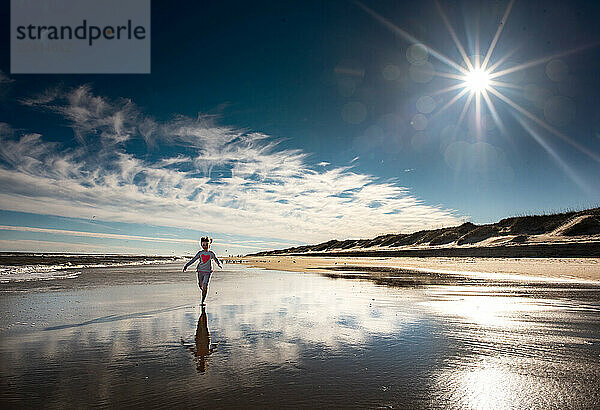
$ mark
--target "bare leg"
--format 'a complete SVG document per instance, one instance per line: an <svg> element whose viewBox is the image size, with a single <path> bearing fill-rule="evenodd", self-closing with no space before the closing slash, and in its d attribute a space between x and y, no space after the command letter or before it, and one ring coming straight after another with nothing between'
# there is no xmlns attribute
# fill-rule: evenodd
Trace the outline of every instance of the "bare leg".
<svg viewBox="0 0 600 410"><path fill-rule="evenodd" d="M207 284L204 288L200 288L202 289L202 298L201 302L203 305L207 294L208 286Z"/></svg>
<svg viewBox="0 0 600 410"><path fill-rule="evenodd" d="M201 293L203 297L202 298L202 304L204 301L204 290L202 284L203 283L199 283L198 285L200 290L201 290Z"/></svg>

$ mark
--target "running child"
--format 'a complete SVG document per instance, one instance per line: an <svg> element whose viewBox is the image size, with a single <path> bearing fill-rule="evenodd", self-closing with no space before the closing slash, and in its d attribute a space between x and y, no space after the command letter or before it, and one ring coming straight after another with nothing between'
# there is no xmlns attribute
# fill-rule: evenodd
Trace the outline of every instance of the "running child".
<svg viewBox="0 0 600 410"><path fill-rule="evenodd" d="M200 251L184 266L183 271L185 272L188 267L197 260L200 260L196 268L198 276L198 285L202 292L202 306L204 303L207 293L210 276L213 270L211 260L214 260L221 269L222 267L221 263L213 252L209 250L210 243L212 243L212 239L202 236L201 241L202 250Z"/></svg>

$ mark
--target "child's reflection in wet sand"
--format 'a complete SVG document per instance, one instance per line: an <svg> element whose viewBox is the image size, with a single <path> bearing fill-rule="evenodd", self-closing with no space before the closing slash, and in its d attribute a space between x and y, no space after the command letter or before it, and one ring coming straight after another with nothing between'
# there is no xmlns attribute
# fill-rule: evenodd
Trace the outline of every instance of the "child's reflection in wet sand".
<svg viewBox="0 0 600 410"><path fill-rule="evenodd" d="M217 345L211 345L210 340L210 335L207 324L207 315L205 307L202 305L202 311L199 318L195 338L195 344L186 344L182 338L181 343L194 354L195 358L196 366L198 372L203 374L206 370L207 364L206 358L213 353L217 346Z"/></svg>

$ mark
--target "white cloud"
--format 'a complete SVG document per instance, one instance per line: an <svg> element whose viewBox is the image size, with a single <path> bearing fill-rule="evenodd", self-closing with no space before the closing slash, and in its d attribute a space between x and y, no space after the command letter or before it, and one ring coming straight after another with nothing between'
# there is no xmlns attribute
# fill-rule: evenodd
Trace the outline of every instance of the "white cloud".
<svg viewBox="0 0 600 410"><path fill-rule="evenodd" d="M129 99L121 99L113 104L103 97L95 96L91 91L90 86L84 85L67 92L57 88L49 89L34 98L26 98L20 100L22 104L33 107L39 107L51 110L65 117L69 122L79 142L84 144L93 138L106 143L119 143L128 140L132 133L136 132L139 125L141 135L152 135L153 125L140 116L134 104Z"/></svg>
<svg viewBox="0 0 600 410"><path fill-rule="evenodd" d="M43 228L22 226L0 225L0 231L10 231L51 234L56 235L63 235L81 237L87 237L103 239L114 239L128 241L157 242L168 243L184 243L198 245L198 239L173 238L165 237L154 237L135 235L118 234L94 232L67 230L63 229ZM218 245L222 248L230 247L248 249L263 249L265 245L276 246L280 247L283 245L293 246L293 243L287 243L267 241L253 241L249 240L245 241L220 240ZM263 246L257 246L257 243ZM132 250L137 248L128 248Z"/></svg>
<svg viewBox="0 0 600 410"><path fill-rule="evenodd" d="M58 248L62 253L107 253L106 245L96 244L85 244L56 241L48 241L25 239L9 239L11 240L0 239L0 250L5 251L32 252L38 253L41 252L56 252ZM117 245L111 247L110 252L125 254L139 254L141 249L137 248Z"/></svg>
<svg viewBox="0 0 600 410"><path fill-rule="evenodd" d="M6 124L0 126L0 209L87 218L95 215L100 220L141 223L177 227L185 227L204 231L301 241L312 243L333 238L368 237L391 231L409 231L460 223L453 211L427 205L394 182L355 172L351 167L311 166L307 160L308 154L300 150L281 149L276 139L260 133L251 133L215 125L210 117L196 119L180 116L165 122L159 122L142 114L130 100L113 101L93 95L89 87L83 86L71 91L51 90L36 98L21 100L27 105L50 110L61 115L69 122L82 145L76 148L66 148L33 132L18 135ZM125 142L135 138L145 140L155 155L128 151ZM170 154L161 156L161 146L167 146ZM378 207L370 207L375 200Z"/></svg>
<svg viewBox="0 0 600 410"><path fill-rule="evenodd" d="M157 237L153 237L134 235L116 234L92 232L57 229L17 226L0 225L0 231L3 230L24 232L45 233L74 236L99 238L108 239L114 239L133 240L151 242L167 242L192 243L196 244L198 241L191 239L169 238Z"/></svg>

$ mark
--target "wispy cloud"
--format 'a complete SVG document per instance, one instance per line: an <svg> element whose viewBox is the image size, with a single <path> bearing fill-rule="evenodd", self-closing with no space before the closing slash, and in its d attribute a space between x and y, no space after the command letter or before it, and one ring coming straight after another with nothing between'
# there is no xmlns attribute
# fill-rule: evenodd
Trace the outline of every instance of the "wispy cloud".
<svg viewBox="0 0 600 410"><path fill-rule="evenodd" d="M102 239L113 239L125 241L135 241L165 243L178 243L198 245L198 240L194 239L159 237L153 237L137 235L116 234L58 229L22 226L0 225L0 231L6 231L25 232L82 237L86 237ZM222 239L218 241L221 248L264 249L265 246L277 247L286 246L293 246L297 244L293 243L279 242L259 240L241 240L237 241ZM138 248L128 248L132 250Z"/></svg>
<svg viewBox="0 0 600 410"><path fill-rule="evenodd" d="M49 89L33 98L24 98L20 100L22 104L33 107L38 107L50 110L63 116L70 124L79 143L85 144L88 139L98 139L105 143L117 143L127 141L135 131L143 135L151 135L155 125L141 117L132 101L127 99L121 99L112 104L104 98L93 94L87 84L67 92L58 87Z"/></svg>
<svg viewBox="0 0 600 410"><path fill-rule="evenodd" d="M12 239L10 240L0 239L0 250L5 251L34 252L57 252L58 248L62 253L107 253L106 245L94 244L86 244L57 241L45 241L37 239ZM116 245L110 248L110 253L133 254L140 254L139 248Z"/></svg>
<svg viewBox="0 0 600 410"><path fill-rule="evenodd" d="M80 144L72 148L46 139L33 129L26 133L14 131L7 123L0 126L0 209L85 218L95 215L99 220L140 223L176 227L185 227L213 233L225 233L308 242L350 237L367 237L389 231L407 231L460 223L453 211L428 205L392 180L382 180L373 176L356 172L352 167L323 166L324 162L310 165L307 153L297 149L282 149L274 137L215 125L211 117L191 118L178 115L169 121L159 122L141 112L132 101L125 99L113 101L94 95L87 85L71 90L52 89L36 97L21 100L23 104L59 114L70 124ZM131 150L129 143L136 139L144 140L153 156ZM160 155L162 146L169 146L169 155Z"/></svg>
<svg viewBox="0 0 600 410"><path fill-rule="evenodd" d="M107 239L135 240L139 241L158 242L183 243L192 243L196 245L197 241L193 239L167 238L159 237L153 237L134 235L112 234L106 233L79 231L56 229L19 226L14 226L0 225L0 230L16 231L23 232L47 233L59 235L64 235L84 237L89 237Z"/></svg>

